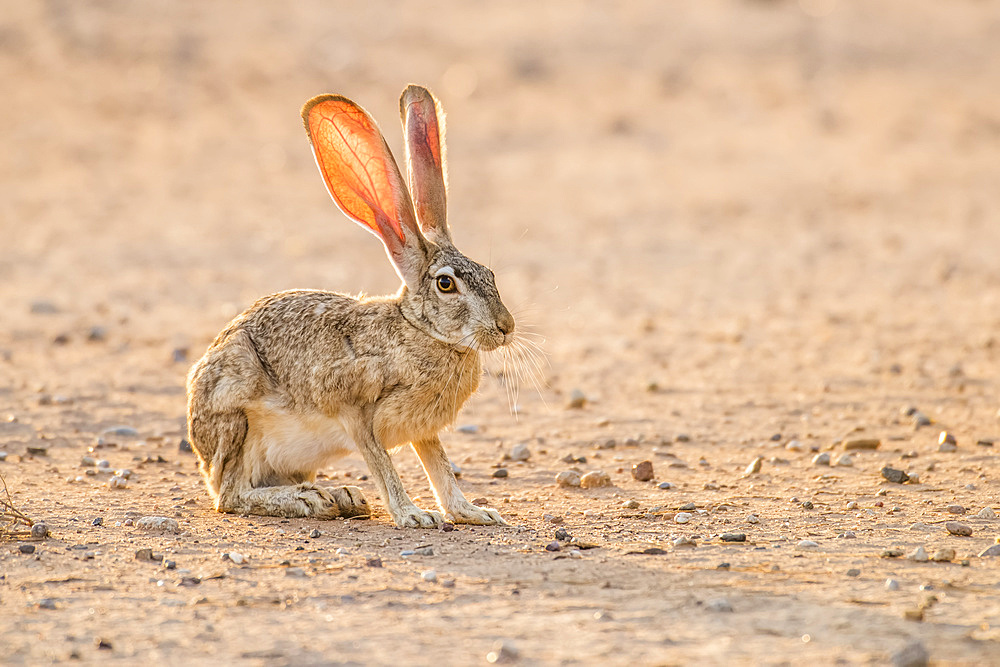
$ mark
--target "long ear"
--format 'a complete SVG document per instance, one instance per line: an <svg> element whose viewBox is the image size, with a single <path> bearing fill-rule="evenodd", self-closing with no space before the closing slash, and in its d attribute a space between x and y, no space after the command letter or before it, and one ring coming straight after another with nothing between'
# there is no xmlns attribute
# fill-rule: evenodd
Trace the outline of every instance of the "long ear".
<svg viewBox="0 0 1000 667"><path fill-rule="evenodd" d="M411 288L415 288L425 270L427 245L417 225L409 195L396 163L375 122L367 112L349 99L335 95L320 95L306 102L301 112L319 170L334 201L345 214L377 235L382 241L401 278Z"/></svg>
<svg viewBox="0 0 1000 667"><path fill-rule="evenodd" d="M420 86L410 85L403 92L400 99L400 112L404 129L408 178L420 228L428 239L439 244L443 241L452 242L447 220L447 178L445 147L445 123L443 109L431 92Z"/></svg>

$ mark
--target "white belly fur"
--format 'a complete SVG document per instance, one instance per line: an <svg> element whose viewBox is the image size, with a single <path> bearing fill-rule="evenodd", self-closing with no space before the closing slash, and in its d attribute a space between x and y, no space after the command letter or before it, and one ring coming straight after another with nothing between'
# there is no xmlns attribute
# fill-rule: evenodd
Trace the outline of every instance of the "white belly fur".
<svg viewBox="0 0 1000 667"><path fill-rule="evenodd" d="M262 458L269 466L279 473L315 472L336 459L357 451L355 444L347 434L340 420L317 413L307 414L295 413L261 402L248 407L246 411L248 423L247 446L258 451L254 459Z"/></svg>

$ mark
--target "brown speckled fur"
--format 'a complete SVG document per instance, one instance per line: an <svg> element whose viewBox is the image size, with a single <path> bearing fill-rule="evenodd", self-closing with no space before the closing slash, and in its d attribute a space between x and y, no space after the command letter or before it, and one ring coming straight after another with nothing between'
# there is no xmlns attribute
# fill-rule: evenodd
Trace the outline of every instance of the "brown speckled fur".
<svg viewBox="0 0 1000 667"><path fill-rule="evenodd" d="M434 199L420 207L421 238L408 246L405 263L394 260L406 284L392 297L357 298L324 291L294 290L263 297L230 323L191 370L188 379L188 431L209 490L219 511L264 515L334 517L370 514L367 502L357 487L325 488L315 485L316 470L355 448L363 456L393 520L400 526L430 527L444 520L483 524L503 524L497 511L471 505L460 492L437 433L452 423L462 405L477 388L481 374L479 351L493 349L510 341L515 321L500 300L491 272L454 249L445 219L443 163L436 167L413 144L412 129L407 139L411 186L416 194L430 191ZM411 442L428 475L441 512L419 510L406 495L388 453ZM436 101L426 90L410 86L400 100L406 128L408 107L439 121L443 143L443 117ZM443 272L455 278L461 289L453 294L440 293L435 279ZM411 183L417 179L437 178L432 187Z"/></svg>

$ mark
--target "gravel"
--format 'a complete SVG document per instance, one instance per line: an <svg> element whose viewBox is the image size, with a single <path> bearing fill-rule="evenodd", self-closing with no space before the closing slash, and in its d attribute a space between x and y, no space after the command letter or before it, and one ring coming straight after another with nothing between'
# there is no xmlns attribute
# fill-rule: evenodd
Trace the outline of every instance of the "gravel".
<svg viewBox="0 0 1000 667"><path fill-rule="evenodd" d="M652 462L648 460L644 460L632 466L631 474L634 479L641 482L646 482L652 480L654 476L653 466Z"/></svg>
<svg viewBox="0 0 1000 667"><path fill-rule="evenodd" d="M945 523L945 526L948 532L953 535L969 537L973 534L972 528L967 524L959 522L950 521Z"/></svg>
<svg viewBox="0 0 1000 667"><path fill-rule="evenodd" d="M610 476L606 473L602 471L592 471L587 473L580 478L580 486L583 488L598 488L611 486L612 484Z"/></svg>
<svg viewBox="0 0 1000 667"><path fill-rule="evenodd" d="M563 471L557 474L555 479L558 485L562 487L581 487L581 475L575 471L567 470L568 471Z"/></svg>
<svg viewBox="0 0 1000 667"><path fill-rule="evenodd" d="M147 516L139 519L134 523L136 527L152 532L173 533L179 532L179 524L175 519L159 516Z"/></svg>

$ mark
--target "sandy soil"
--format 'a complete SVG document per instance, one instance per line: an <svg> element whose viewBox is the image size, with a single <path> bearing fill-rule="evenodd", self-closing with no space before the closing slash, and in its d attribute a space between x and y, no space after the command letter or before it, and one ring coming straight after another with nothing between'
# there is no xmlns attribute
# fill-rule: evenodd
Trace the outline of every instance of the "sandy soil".
<svg viewBox="0 0 1000 667"><path fill-rule="evenodd" d="M50 526L50 538L0 540L0 663L29 664L63 661L180 664L477 664L493 658L531 664L681 664L884 663L910 642L920 641L934 664L1000 663L1000 559L977 556L1000 532L979 510L998 505L998 448L976 443L1000 436L1000 86L1000 12L993 2L871 1L384 3L329 2L259 3L61 2L8 2L0 19L0 79L3 83L0 219L0 469L19 508ZM460 248L495 267L505 301L546 340L545 388L521 387L514 415L496 362L459 422L477 427L444 434L468 497L489 499L513 526L436 531L396 530L383 512L366 521L306 521L220 515L212 510L191 453L182 452L185 372L227 320L263 294L294 287L393 292L396 280L378 243L335 211L315 169L298 116L299 104L319 92L343 92L373 111L399 155L396 98L410 80L436 89L448 110L452 225ZM553 477L568 468L610 473L612 488L558 489ZM878 438L879 449L853 452L853 466L815 466L815 453L844 454L843 439ZM404 451L396 462L410 495L431 499L415 456ZM326 471L323 484L358 483L375 499L360 459ZM80 466L85 455L134 472L126 489L108 489L108 475ZM919 547L956 550L951 562L916 562L880 554ZM160 535L129 524L149 514L175 518L181 532ZM528 462L506 462L509 478L493 479L494 468L518 442L532 451ZM594 549L545 551L559 527ZM920 475L917 484L890 484L878 474L885 464ZM651 460L656 482L634 481L631 465ZM972 537L950 536L943 523L954 518L972 527ZM957 452L937 451L942 429L955 434ZM908 408L915 407L935 423L916 429ZM574 389L589 398L582 409L566 408ZM135 560L143 548L176 565ZM690 502L692 520L680 525L674 515ZM135 437L106 434L119 425L136 429ZM746 543L721 542L728 532L745 533ZM400 555L430 545L434 555ZM743 474L758 455L761 471Z"/></svg>

